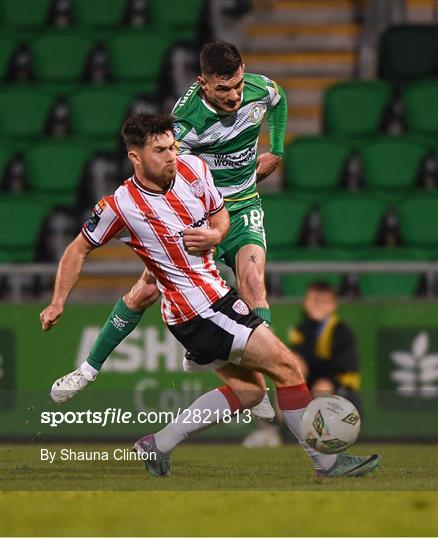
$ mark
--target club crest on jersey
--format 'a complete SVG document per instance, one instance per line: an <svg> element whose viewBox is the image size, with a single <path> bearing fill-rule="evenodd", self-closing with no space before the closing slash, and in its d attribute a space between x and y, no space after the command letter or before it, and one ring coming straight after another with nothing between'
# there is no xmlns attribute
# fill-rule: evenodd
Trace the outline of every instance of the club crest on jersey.
<svg viewBox="0 0 438 540"><path fill-rule="evenodd" d="M264 111L261 105L257 104L255 104L251 109L249 113L249 121L253 124L258 124L262 121L263 117Z"/></svg>
<svg viewBox="0 0 438 540"><path fill-rule="evenodd" d="M248 315L249 313L249 308L241 299L237 299L234 303L232 307L233 310L241 315Z"/></svg>
<svg viewBox="0 0 438 540"><path fill-rule="evenodd" d="M199 198L203 196L205 192L205 190L202 181L199 179L189 185L194 195Z"/></svg>

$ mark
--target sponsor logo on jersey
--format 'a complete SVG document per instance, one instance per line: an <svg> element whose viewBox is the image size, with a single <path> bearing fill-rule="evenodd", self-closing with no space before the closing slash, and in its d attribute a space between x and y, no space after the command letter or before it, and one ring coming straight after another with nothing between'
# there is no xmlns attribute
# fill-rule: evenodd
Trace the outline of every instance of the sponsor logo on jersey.
<svg viewBox="0 0 438 540"><path fill-rule="evenodd" d="M107 204L103 197L93 208L92 213L89 219L85 222L84 226L88 231L93 232L96 228L100 220L102 214Z"/></svg>
<svg viewBox="0 0 438 540"><path fill-rule="evenodd" d="M253 146L239 153L229 154L214 154L213 161L213 168L222 167L227 167L238 168L246 165L255 159L256 155L256 148L257 147Z"/></svg>
<svg viewBox="0 0 438 540"><path fill-rule="evenodd" d="M177 107L179 107L185 104L189 98L197 88L198 87L198 83L196 82L190 87L186 93L181 99L178 104Z"/></svg>
<svg viewBox="0 0 438 540"><path fill-rule="evenodd" d="M205 192L204 186L201 180L199 179L192 183L191 183L190 187L194 195L199 198L203 196Z"/></svg>
<svg viewBox="0 0 438 540"><path fill-rule="evenodd" d="M91 232L93 232L96 228L99 222L100 218L100 217L93 213L93 215L86 221L84 225L87 230Z"/></svg>
<svg viewBox="0 0 438 540"><path fill-rule="evenodd" d="M105 200L103 198L99 200L99 201L95 206L93 210L95 214L96 213L99 217L101 215L107 204Z"/></svg>
<svg viewBox="0 0 438 540"><path fill-rule="evenodd" d="M184 233L184 230L182 230L175 233L176 234L167 235L163 235L164 240L168 243L174 244L179 242L183 237ZM187 226L187 228L197 228L201 227L207 222L208 218L208 214L204 212L204 216L200 219Z"/></svg>
<svg viewBox="0 0 438 540"><path fill-rule="evenodd" d="M255 104L251 109L249 113L249 121L253 124L258 124L262 121L264 113L264 110L262 106L258 104Z"/></svg>
<svg viewBox="0 0 438 540"><path fill-rule="evenodd" d="M234 302L232 309L236 312L241 315L248 315L249 313L249 307L240 299L239 299Z"/></svg>

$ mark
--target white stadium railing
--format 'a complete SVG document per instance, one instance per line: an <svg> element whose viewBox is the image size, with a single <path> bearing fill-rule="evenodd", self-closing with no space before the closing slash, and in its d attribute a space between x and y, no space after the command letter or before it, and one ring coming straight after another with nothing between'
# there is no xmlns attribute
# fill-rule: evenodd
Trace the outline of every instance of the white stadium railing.
<svg viewBox="0 0 438 540"><path fill-rule="evenodd" d="M366 273L409 273L414 272L426 275L427 289L432 297L438 273L438 262L416 262L412 261L374 262L353 261L349 262L302 262L268 262L266 272L268 277L278 277L284 274L325 273L359 274ZM7 300L16 304L24 300L23 289L28 283L30 278L38 277L51 278L56 274L57 264L47 263L34 263L30 264L0 264L0 278L7 277L10 293ZM82 275L89 276L139 276L145 267L141 262L131 261L127 262L90 262L85 264ZM220 269L226 279L232 280L232 274L230 269L221 264Z"/></svg>

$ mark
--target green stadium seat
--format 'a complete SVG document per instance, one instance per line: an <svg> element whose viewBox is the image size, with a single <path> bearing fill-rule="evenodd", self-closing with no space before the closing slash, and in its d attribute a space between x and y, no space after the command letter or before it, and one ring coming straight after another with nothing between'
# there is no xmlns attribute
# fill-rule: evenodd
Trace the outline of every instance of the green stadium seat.
<svg viewBox="0 0 438 540"><path fill-rule="evenodd" d="M407 125L409 131L425 135L438 135L438 80L415 83L404 92L403 100Z"/></svg>
<svg viewBox="0 0 438 540"><path fill-rule="evenodd" d="M333 190L339 185L346 162L351 152L348 146L340 142L323 137L301 137L294 140L286 149L284 168L287 189L295 191L316 193L320 196L324 196L327 191Z"/></svg>
<svg viewBox="0 0 438 540"><path fill-rule="evenodd" d="M38 30L45 26L51 1L49 0L0 0L0 18L4 27L10 30L21 31L25 31Z"/></svg>
<svg viewBox="0 0 438 540"><path fill-rule="evenodd" d="M323 236L328 246L333 246L347 248L358 248L374 245L381 220L384 215L386 207L385 203L372 197L353 195L341 195L336 198L327 202L320 207Z"/></svg>
<svg viewBox="0 0 438 540"><path fill-rule="evenodd" d="M83 173L84 167L90 155L90 150L74 142L46 141L32 147L26 155L26 170L32 192L42 196L54 205L65 205L70 206L74 204L77 194L77 190Z"/></svg>
<svg viewBox="0 0 438 540"><path fill-rule="evenodd" d="M18 195L8 196L0 197L0 214L2 233L0 236L0 263L13 262L30 262L34 260L36 244L44 221L49 213L49 209L47 205L37 199L28 196Z"/></svg>
<svg viewBox="0 0 438 540"><path fill-rule="evenodd" d="M391 27L384 32L380 38L379 55L379 78L401 83L438 76L438 27L434 25L401 25Z"/></svg>
<svg viewBox="0 0 438 540"><path fill-rule="evenodd" d="M2 90L2 98L0 101L0 137L23 139L40 136L43 132L48 115L53 104L53 97L44 93L31 88L9 88Z"/></svg>
<svg viewBox="0 0 438 540"><path fill-rule="evenodd" d="M365 146L361 151L362 169L366 187L370 189L383 190L407 190L415 187L415 183L423 161L427 156L429 151L427 146L407 139L394 137L388 137L377 139Z"/></svg>
<svg viewBox="0 0 438 540"><path fill-rule="evenodd" d="M107 43L111 63L112 73L120 82L142 83L145 93L152 93L156 91L159 76L165 56L171 44L169 40L161 36L137 30L133 30L118 34ZM173 11L167 7L169 12Z"/></svg>
<svg viewBox="0 0 438 540"><path fill-rule="evenodd" d="M7 71L11 57L17 46L17 42L16 40L6 36L0 36L0 80L4 80L7 74Z"/></svg>
<svg viewBox="0 0 438 540"><path fill-rule="evenodd" d="M438 248L438 194L413 197L401 203L398 209L399 224L401 236L404 243L411 246L427 248Z"/></svg>
<svg viewBox="0 0 438 540"><path fill-rule="evenodd" d="M41 35L33 40L31 44L31 48L32 62L36 78L40 82L53 82L57 83L75 82L81 78L87 57L93 45L93 41L85 37L71 32L61 31L54 32Z"/></svg>
<svg viewBox="0 0 438 540"><path fill-rule="evenodd" d="M384 81L355 81L336 84L328 89L324 97L324 115L327 134L341 136L368 137L378 133L383 113L391 98L391 86Z"/></svg>
<svg viewBox="0 0 438 540"><path fill-rule="evenodd" d="M105 30L111 30L122 25L125 10L127 6L127 0L74 0L72 6L74 19L77 26L84 29Z"/></svg>
<svg viewBox="0 0 438 540"><path fill-rule="evenodd" d="M415 295L420 281L421 274L417 272L401 273L392 272L390 273L362 273L359 277L359 287L363 296L373 298L406 297L411 297ZM417 261L426 261L428 257L424 251L416 249L404 248L378 248L373 250L365 251L360 254L359 260L370 262L385 262L404 261L408 262Z"/></svg>
<svg viewBox="0 0 438 540"><path fill-rule="evenodd" d="M179 39L192 40L195 36L196 27L199 21L203 4L203 0L173 0L170 10L169 5L161 0L149 0L148 5L148 9L153 27L158 27L160 31L172 36L175 41Z"/></svg>
<svg viewBox="0 0 438 540"><path fill-rule="evenodd" d="M275 196L263 195L262 202L264 213L264 223L267 243L270 250L283 249L290 247L296 244L299 239L300 234L304 220L308 212L308 205L302 202L297 201L292 198L283 195Z"/></svg>
<svg viewBox="0 0 438 540"><path fill-rule="evenodd" d="M130 96L107 89L97 89L93 88L80 91L69 99L72 129L75 134L80 136L101 138L108 137L115 137L120 131L124 118L129 111L130 101Z"/></svg>

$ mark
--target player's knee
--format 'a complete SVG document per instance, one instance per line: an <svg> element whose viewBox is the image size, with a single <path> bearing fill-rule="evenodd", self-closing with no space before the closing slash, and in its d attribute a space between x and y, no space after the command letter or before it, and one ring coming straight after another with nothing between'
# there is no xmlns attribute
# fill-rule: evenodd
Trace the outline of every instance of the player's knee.
<svg viewBox="0 0 438 540"><path fill-rule="evenodd" d="M145 283L144 280L136 283L132 289L123 297L123 300L129 309L136 311L146 308L155 302L158 298L160 294L158 288L154 283Z"/></svg>

